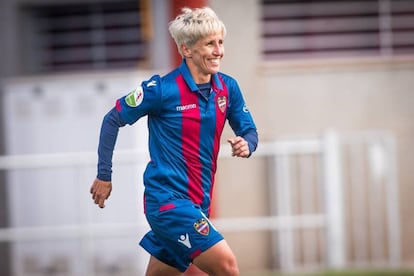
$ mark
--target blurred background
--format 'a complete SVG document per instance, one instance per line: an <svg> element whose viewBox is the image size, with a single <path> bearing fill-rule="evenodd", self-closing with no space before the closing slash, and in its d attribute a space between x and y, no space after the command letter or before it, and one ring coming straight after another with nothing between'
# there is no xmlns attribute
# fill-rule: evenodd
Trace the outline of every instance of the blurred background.
<svg viewBox="0 0 414 276"><path fill-rule="evenodd" d="M414 0L225 0L104 0L1 0L0 5L0 107L0 275L126 275L143 275L149 256L137 243L148 229L142 210L142 173L148 161L146 119L121 130L114 158L113 191L105 209L96 208L90 197L89 188L96 175L96 151L101 121L116 99L128 93L153 74L165 74L180 63L175 46L168 34L167 25L183 6L198 7L210 5L226 25L225 56L221 70L237 78L258 127L260 142L257 153L248 160L232 158L225 139L232 134L228 125L225 130L216 180L213 220L236 254L242 275L311 274L338 271L350 276L352 270L391 275L414 275L414 205L414 151L412 144L414 137ZM186 275L199 275L192 268Z"/></svg>

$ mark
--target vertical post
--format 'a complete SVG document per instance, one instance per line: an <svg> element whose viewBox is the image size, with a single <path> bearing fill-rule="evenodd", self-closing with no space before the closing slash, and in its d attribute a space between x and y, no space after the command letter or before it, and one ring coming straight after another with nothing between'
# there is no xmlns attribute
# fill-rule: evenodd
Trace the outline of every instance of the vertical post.
<svg viewBox="0 0 414 276"><path fill-rule="evenodd" d="M7 180L6 171L0 169L0 228L8 228L10 225L10 215L8 197L8 185ZM0 256L2 256L0 259L0 271L6 275L11 275L11 242L0 242ZM6 136L5 123L6 112L3 103L5 104L4 97L5 97L4 88L0 86L0 103L1 111L0 130L0 155L4 155L6 152L6 144L5 140Z"/></svg>
<svg viewBox="0 0 414 276"><path fill-rule="evenodd" d="M397 152L397 147L396 142L394 137L390 135L385 137L388 153L388 172L386 182L386 188L387 200L386 198L387 206L387 224L388 234L389 262L392 267L399 267L401 260L401 242L400 231L399 190L398 183L399 185L397 167L398 169Z"/></svg>
<svg viewBox="0 0 414 276"><path fill-rule="evenodd" d="M370 245L371 259L371 263L381 263L384 259L386 251L384 239L384 229L382 226L384 222L384 216L382 209L386 201L385 200L386 195L384 192L385 163L386 161L384 145L379 139L374 136L373 138L368 137L362 140L367 144L368 150L368 162L369 174L367 186L369 191L368 196L368 213Z"/></svg>
<svg viewBox="0 0 414 276"><path fill-rule="evenodd" d="M316 208L315 203L315 196L316 192L314 184L310 179L312 179L312 157L307 155L301 155L299 161L299 171L298 175L299 179L299 186L298 193L300 193L300 197L302 209L301 214L307 214L314 213ZM301 237L302 242L303 258L303 263L304 267L310 267L315 265L316 261L317 241L315 233L313 229L303 229Z"/></svg>
<svg viewBox="0 0 414 276"><path fill-rule="evenodd" d="M335 269L345 267L345 242L344 219L343 194L341 164L340 143L338 134L331 130L329 130L324 134L323 153L323 169L324 195L326 219L326 249L327 267Z"/></svg>
<svg viewBox="0 0 414 276"><path fill-rule="evenodd" d="M289 155L287 150L283 148L283 153L275 157L276 161L277 183L276 181L277 189L277 216L286 218L290 221L292 217L292 209L291 182L290 170ZM293 230L290 222L288 225L279 230L278 240L278 244L280 260L280 269L283 271L291 271L295 268L294 259L294 245Z"/></svg>
<svg viewBox="0 0 414 276"><path fill-rule="evenodd" d="M171 38L168 29L168 23L171 18L171 10L170 6L172 1L158 0L140 0L147 3L148 7L146 12L151 14L147 15L153 22L150 30L147 30L149 34L152 34L147 42L149 45L149 53L151 57L151 66L155 71L160 70L164 70L172 67L172 58L170 58L172 51L171 49L176 49L175 45L171 42Z"/></svg>
<svg viewBox="0 0 414 276"><path fill-rule="evenodd" d="M350 209L350 216L355 221L362 221L366 220L368 210L366 208L362 208L366 201L366 196L367 192L366 189L361 189L365 184L363 178L364 172L366 169L366 165L364 162L363 143L353 142L350 151L350 160L352 160L350 167L350 189L351 191L350 196L352 199L352 205ZM368 248L367 244L368 238L366 227L363 223L353 223L351 228L353 238L350 245L353 249L354 258L361 263L365 262L368 258Z"/></svg>
<svg viewBox="0 0 414 276"><path fill-rule="evenodd" d="M269 194L270 208L270 212L271 216L275 216L278 211L278 200L277 196L279 191L278 180L279 173L277 165L277 158L275 153L273 153L269 158L270 163L268 173L269 180L270 186ZM272 268L275 269L280 267L280 262L275 261L280 259L279 234L277 230L272 230L271 234L272 252Z"/></svg>
<svg viewBox="0 0 414 276"><path fill-rule="evenodd" d="M393 54L393 40L392 25L391 0L379 0L378 4L379 4L379 19L380 41L380 51L383 56L389 56Z"/></svg>

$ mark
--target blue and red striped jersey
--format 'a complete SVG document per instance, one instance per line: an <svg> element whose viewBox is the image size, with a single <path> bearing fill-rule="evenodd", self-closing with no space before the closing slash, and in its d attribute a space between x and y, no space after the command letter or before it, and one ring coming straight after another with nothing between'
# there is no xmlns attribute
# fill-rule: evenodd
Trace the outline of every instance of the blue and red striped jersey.
<svg viewBox="0 0 414 276"><path fill-rule="evenodd" d="M212 75L210 95L204 96L194 81L184 60L180 66L163 77L156 75L141 84L141 86L129 94L117 100L116 109L124 123L132 124L143 116L148 116L149 142L150 161L144 173L145 197L147 202L163 202L173 198L182 198L189 199L200 206L204 211L209 212L221 135L227 119L236 136L243 136L253 132L257 135L256 127L251 115L246 107L242 94L236 80L226 74L220 73ZM255 150L257 143L257 137L251 150Z"/></svg>

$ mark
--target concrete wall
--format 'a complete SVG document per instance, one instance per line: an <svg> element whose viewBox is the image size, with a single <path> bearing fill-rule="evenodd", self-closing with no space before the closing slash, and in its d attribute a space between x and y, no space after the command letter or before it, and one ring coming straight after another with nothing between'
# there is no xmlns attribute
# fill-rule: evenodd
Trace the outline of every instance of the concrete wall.
<svg viewBox="0 0 414 276"><path fill-rule="evenodd" d="M209 1L229 29L225 42L226 54L222 70L237 78L244 93L257 124L261 141L271 141L287 134L319 134L327 128L333 128L341 132L350 132L358 130L388 130L396 136L398 145L398 171L400 195L402 256L405 267L414 264L414 247L410 246L413 242L414 223L409 218L413 211L412 202L414 195L414 174L412 168L414 161L414 150L411 145L414 138L414 57L410 56L390 59L384 58L341 59L293 62L268 62L260 60L260 12L259 1L219 1ZM216 188L218 215L223 216L246 216L266 214L268 199L261 160L246 160L222 161L219 168L218 182ZM231 234L227 239L233 244L241 266L245 270L258 269L270 264L269 256L262 252L268 248L265 237L259 238L254 235L240 237ZM262 248L253 254L245 248ZM235 203L231 198L237 198L242 204Z"/></svg>

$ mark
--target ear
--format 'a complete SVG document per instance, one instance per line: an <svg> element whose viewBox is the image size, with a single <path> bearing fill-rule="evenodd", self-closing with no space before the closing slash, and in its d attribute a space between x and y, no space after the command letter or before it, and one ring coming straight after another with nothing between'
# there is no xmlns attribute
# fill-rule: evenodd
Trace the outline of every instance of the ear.
<svg viewBox="0 0 414 276"><path fill-rule="evenodd" d="M187 46L185 44L181 44L180 46L181 48L181 52L182 52L184 57L187 58L191 58L192 54L191 53L191 49Z"/></svg>

